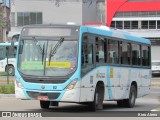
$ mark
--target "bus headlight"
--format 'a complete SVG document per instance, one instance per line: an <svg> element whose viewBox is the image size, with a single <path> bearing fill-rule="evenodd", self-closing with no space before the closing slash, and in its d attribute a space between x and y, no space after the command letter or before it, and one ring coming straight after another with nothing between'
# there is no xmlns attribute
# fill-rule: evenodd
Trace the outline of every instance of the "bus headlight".
<svg viewBox="0 0 160 120"><path fill-rule="evenodd" d="M65 89L66 90L72 90L75 86L78 80L78 78L74 79Z"/></svg>
<svg viewBox="0 0 160 120"><path fill-rule="evenodd" d="M19 82L18 78L14 79L16 80L16 84L19 88L23 89L24 88L21 82Z"/></svg>

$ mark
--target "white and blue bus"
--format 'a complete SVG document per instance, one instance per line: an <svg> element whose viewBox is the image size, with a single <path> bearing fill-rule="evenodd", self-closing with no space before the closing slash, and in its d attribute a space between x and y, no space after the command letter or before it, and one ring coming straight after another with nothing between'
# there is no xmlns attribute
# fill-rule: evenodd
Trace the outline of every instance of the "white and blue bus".
<svg viewBox="0 0 160 120"><path fill-rule="evenodd" d="M35 99L40 101L41 108L49 108L49 106L57 106L59 102L72 102L76 103L87 104L90 110L103 109L103 101L117 101L118 106L134 107L136 98L148 95L151 87L151 45L150 40L133 36L127 33L122 32L118 30L114 30L104 26L87 26L65 25L36 25L34 26L27 26L23 28L20 36L17 54L17 66L15 72L16 77L15 86L15 93L17 98L22 99Z"/></svg>
<svg viewBox="0 0 160 120"><path fill-rule="evenodd" d="M16 56L16 51L18 43L19 42L15 42L14 45L14 47L11 43L5 42L7 43L0 43L0 72L7 72L7 70L8 70L8 74L10 75L14 75L15 71ZM8 52L8 69L7 68L7 59L6 52Z"/></svg>

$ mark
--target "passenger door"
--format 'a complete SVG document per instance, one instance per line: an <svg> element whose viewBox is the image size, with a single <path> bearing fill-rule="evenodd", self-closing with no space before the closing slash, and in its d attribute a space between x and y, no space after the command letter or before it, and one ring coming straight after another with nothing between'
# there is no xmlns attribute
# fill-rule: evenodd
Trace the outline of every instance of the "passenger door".
<svg viewBox="0 0 160 120"><path fill-rule="evenodd" d="M95 85L94 81L95 77L94 78L95 73L91 70L93 70L95 66L94 62L95 64L94 55L94 51L95 53L94 46L94 38L93 40L89 34L83 36L82 46L82 50L81 57L82 55L81 62L82 60L81 67L81 78L82 76L81 85L81 94L80 101L83 102L92 101L94 96L94 83Z"/></svg>

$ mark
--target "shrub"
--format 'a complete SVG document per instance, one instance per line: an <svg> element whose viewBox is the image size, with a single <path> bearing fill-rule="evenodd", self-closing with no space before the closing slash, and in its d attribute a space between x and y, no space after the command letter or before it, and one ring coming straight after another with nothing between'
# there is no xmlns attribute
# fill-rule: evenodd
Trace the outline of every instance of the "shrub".
<svg viewBox="0 0 160 120"><path fill-rule="evenodd" d="M6 85L0 86L0 94L14 94L15 92L14 84L10 84L12 85Z"/></svg>

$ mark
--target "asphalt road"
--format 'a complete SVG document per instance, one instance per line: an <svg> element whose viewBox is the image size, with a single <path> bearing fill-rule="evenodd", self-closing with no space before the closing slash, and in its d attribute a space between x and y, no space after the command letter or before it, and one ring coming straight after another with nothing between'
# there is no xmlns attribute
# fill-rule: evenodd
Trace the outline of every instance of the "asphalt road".
<svg viewBox="0 0 160 120"><path fill-rule="evenodd" d="M88 109L88 107L84 105L81 105L73 103L60 103L59 107L57 108L51 107L51 108L47 110L43 110L40 108L39 101L35 100L18 100L14 98L0 98L0 111L37 111L42 112L46 111L46 112L50 111L55 112L72 112L70 113L77 111L75 112L80 112L84 111L89 112ZM151 89L151 91L150 95L140 98L139 97L136 101L136 104L134 108L121 108L117 106L116 102L112 101L105 101L104 104L104 109L101 111L150 111L157 108L160 108L160 88L155 88L157 89Z"/></svg>
<svg viewBox="0 0 160 120"><path fill-rule="evenodd" d="M35 100L18 100L14 98L0 98L0 111L27 111L42 112L49 112L55 115L60 116L75 115L75 117L77 113L80 113L82 116L84 113L88 113L90 117L91 116L96 114L89 111L87 106L74 103L61 103L60 102L59 107L51 107L48 109L41 109L39 103L39 101ZM150 111L156 109L160 110L160 87L155 87L151 89L151 93L145 97L139 98L136 100L136 104L134 108L128 108L118 107L115 101L105 101L104 104L104 109L102 110L98 110L96 113L100 114L104 112L106 113L110 112L110 111L115 113L116 112L121 111L125 113L126 111ZM152 80L154 83L158 82L158 83L160 82L160 78L157 78L157 77ZM126 114L124 116L128 114L126 113Z"/></svg>

